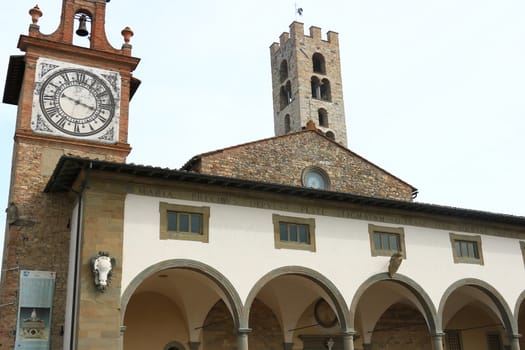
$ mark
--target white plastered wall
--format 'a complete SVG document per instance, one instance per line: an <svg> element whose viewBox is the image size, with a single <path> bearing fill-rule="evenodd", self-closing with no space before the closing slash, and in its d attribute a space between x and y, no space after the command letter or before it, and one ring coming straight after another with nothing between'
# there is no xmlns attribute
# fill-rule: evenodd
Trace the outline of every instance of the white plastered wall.
<svg viewBox="0 0 525 350"><path fill-rule="evenodd" d="M268 272L283 266L303 266L317 271L332 281L346 299L347 305L351 304L356 291L363 282L372 276L386 271L390 257L371 257L368 224L398 227L404 227L407 256L398 272L414 281L429 295L437 311L444 292L454 282L467 278L477 278L494 287L503 297L512 311L520 293L525 289L525 278L523 261L518 240L481 234L484 265L454 263L449 235L450 231L403 225L395 225L378 222L288 212L264 209L134 195L127 195L125 209L123 274L122 287L123 292L137 275L150 266L169 259L190 259L209 265L225 276L233 284L243 303L257 281ZM160 201L188 205L210 207L209 243L179 240L159 240L159 205ZM272 213L298 217L315 218L316 252L286 249L275 249ZM455 234L472 234L454 230Z"/></svg>

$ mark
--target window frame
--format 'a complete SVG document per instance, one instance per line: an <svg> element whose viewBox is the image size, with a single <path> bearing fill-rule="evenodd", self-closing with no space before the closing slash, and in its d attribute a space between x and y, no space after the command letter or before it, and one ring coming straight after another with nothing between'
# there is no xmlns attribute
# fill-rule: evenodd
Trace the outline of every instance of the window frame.
<svg viewBox="0 0 525 350"><path fill-rule="evenodd" d="M450 238L451 246L453 258L454 263L458 263L475 264L484 265L481 235L473 235L457 234L452 232L449 234ZM475 243L477 247L479 258L466 257L457 255L455 244L458 241L463 241Z"/></svg>
<svg viewBox="0 0 525 350"><path fill-rule="evenodd" d="M273 214L272 218L274 229L274 245L276 249L289 249L304 250L314 252L316 251L315 230L315 219L311 218L304 218L285 216L278 214ZM308 244L296 242L285 241L281 241L280 236L280 223L285 223L301 225L308 225L309 242Z"/></svg>
<svg viewBox="0 0 525 350"><path fill-rule="evenodd" d="M369 236L371 252L371 256L386 256L390 257L395 253L400 253L405 260L406 258L405 233L403 227L397 227L381 226L373 224L369 224L368 227ZM399 241L399 251L390 249L376 249L375 244L374 236L376 232L382 233L393 234L398 235Z"/></svg>
<svg viewBox="0 0 525 350"><path fill-rule="evenodd" d="M448 329L450 330L445 330L445 345L447 349L456 350L462 350L463 348L462 337L461 332L460 330L452 329ZM455 345L453 349L451 349L451 345L449 341L454 340Z"/></svg>
<svg viewBox="0 0 525 350"><path fill-rule="evenodd" d="M159 202L160 224L160 229L159 238L162 240L167 240L171 239L180 240L198 241L204 243L209 243L209 228L210 208L204 206L200 207L163 202ZM200 214L202 217L202 233L197 233L177 231L168 230L168 212L175 212L193 214Z"/></svg>

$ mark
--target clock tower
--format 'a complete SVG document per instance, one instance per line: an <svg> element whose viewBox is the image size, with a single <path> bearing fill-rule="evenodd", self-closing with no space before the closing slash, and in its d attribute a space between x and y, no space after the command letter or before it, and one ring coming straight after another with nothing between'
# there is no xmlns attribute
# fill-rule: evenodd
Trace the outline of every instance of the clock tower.
<svg viewBox="0 0 525 350"><path fill-rule="evenodd" d="M36 6L28 11L31 17L28 35L21 35L17 46L25 55L10 57L3 102L18 105L12 160L11 180L0 291L0 348L24 348L24 333L34 345L38 341L48 344L39 348L63 349L64 327L67 333L67 300L71 298L71 266L74 260L70 253L72 210L79 202L69 194L44 194L44 189L61 155L70 155L101 160L124 162L131 149L128 143L128 109L130 100L141 82L130 74L140 61L131 55L130 37L134 34L128 27L122 30L123 43L120 49L110 46L105 33L105 12L108 0L63 0L60 24L54 33L42 34L37 23L44 12ZM89 36L89 47L74 46L73 35ZM35 287L35 280L50 280L48 290ZM36 333L22 325L24 321L41 326ZM27 282L31 276L35 277L32 283Z"/></svg>

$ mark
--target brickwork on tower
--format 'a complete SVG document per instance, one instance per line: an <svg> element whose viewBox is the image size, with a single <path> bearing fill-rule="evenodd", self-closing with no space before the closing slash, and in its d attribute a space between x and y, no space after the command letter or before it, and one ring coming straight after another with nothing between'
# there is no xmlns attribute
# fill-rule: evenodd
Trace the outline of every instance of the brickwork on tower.
<svg viewBox="0 0 525 350"><path fill-rule="evenodd" d="M308 121L315 121L316 127L346 147L347 143L347 136L343 97L338 33L328 31L326 40L322 39L320 28L311 26L309 35L304 35L304 24L294 21L290 26L290 33L284 32L280 37L280 42L271 44L272 91L274 111L274 127L276 135L281 135L305 128Z"/></svg>
<svg viewBox="0 0 525 350"><path fill-rule="evenodd" d="M51 349L63 349L69 265L73 263L73 258L69 256L72 214L77 197L73 192L55 193L45 193L44 189L51 176L59 158L63 155L72 155L85 158L124 162L131 149L127 142L128 112L132 74L139 60L131 56L131 47L126 40L121 49L115 49L108 43L104 29L106 0L63 0L61 22L55 32L48 35L41 33L38 23L43 11L36 6L30 12L32 19L28 35L21 35L18 48L26 53L21 60L11 59L8 73L21 69L20 80L7 79L5 88L8 94L4 94L4 102L18 105L13 151L9 200L10 206L17 208L18 218L8 222L6 226L3 262L4 271L1 277L0 304L5 305L0 311L0 349L13 349L18 330L17 323L18 299L20 292L20 269L56 272L56 281L52 310L52 321L49 336ZM41 132L34 127L35 104L34 97L39 88L37 80L37 66L40 57L78 66L117 72L121 78L119 103L117 107L119 120L115 141L111 143L97 142L79 137ZM73 37L79 13L84 13L91 17L90 48L73 45ZM7 95L17 97L5 99Z"/></svg>

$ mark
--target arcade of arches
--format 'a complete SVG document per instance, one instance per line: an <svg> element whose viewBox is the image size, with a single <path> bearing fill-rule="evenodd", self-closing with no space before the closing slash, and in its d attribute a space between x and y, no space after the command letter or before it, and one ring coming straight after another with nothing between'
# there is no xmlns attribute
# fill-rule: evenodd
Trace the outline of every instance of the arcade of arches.
<svg viewBox="0 0 525 350"><path fill-rule="evenodd" d="M449 287L443 295L439 306L435 307L426 293L413 281L401 275L389 278L387 274L379 274L362 283L353 298L344 298L330 281L315 271L299 267L284 267L268 273L253 287L244 304L229 281L213 268L193 261L171 261L149 268L134 279L123 295L122 316L124 328L123 345L124 350L146 349L207 350L235 349L268 350L375 349L404 350L475 350L518 349L524 345L517 335L525 331L525 295L519 299L514 316L498 292L489 285L479 280L461 280ZM347 305L345 300L351 300L351 305Z"/></svg>

